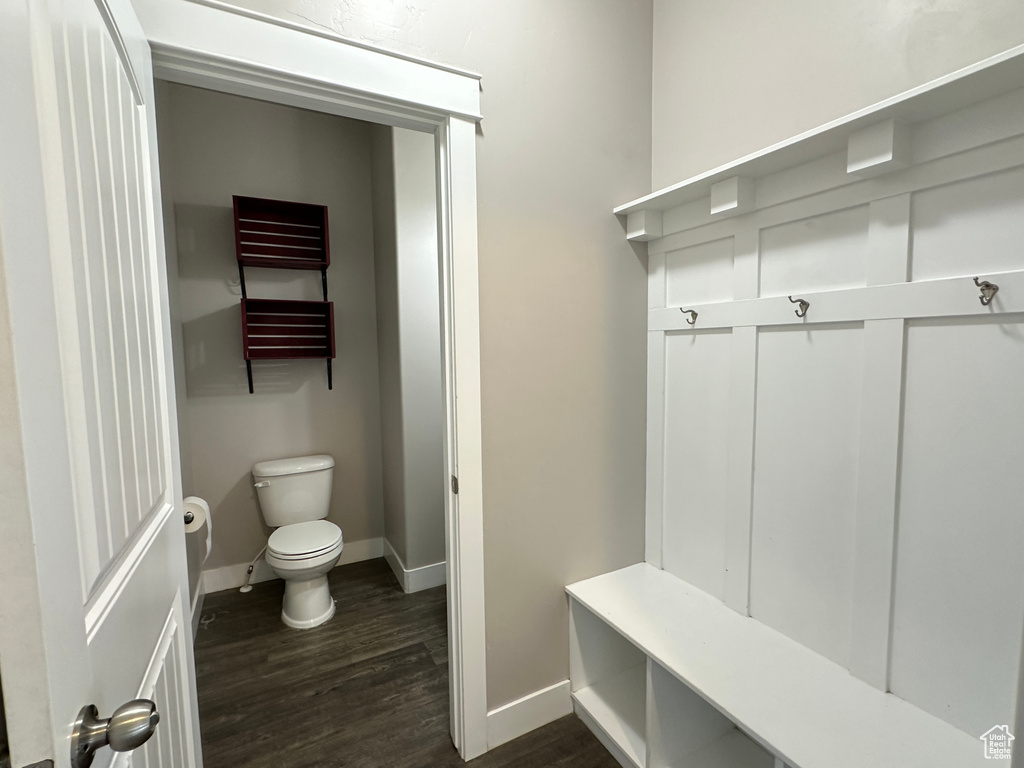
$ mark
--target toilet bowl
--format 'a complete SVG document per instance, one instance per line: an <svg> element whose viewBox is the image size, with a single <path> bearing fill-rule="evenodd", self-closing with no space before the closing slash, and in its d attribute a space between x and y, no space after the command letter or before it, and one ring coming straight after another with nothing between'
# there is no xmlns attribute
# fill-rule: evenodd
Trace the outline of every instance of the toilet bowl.
<svg viewBox="0 0 1024 768"><path fill-rule="evenodd" d="M334 616L335 604L330 594L327 574L339 561L343 548L342 532L338 526L325 519L288 525L276 530L269 538L266 560L274 572L286 582L281 617L283 622L290 627L301 629L311 628L324 623Z"/></svg>
<svg viewBox="0 0 1024 768"><path fill-rule="evenodd" d="M328 513L334 461L330 456L320 455L260 462L254 465L252 472L262 513L268 525L275 528L267 543L266 561L276 575L285 581L285 590L281 615L283 623L297 629L309 629L324 623L334 617L335 605L330 593L327 574L339 561L343 548L342 530L336 525L324 519Z"/></svg>

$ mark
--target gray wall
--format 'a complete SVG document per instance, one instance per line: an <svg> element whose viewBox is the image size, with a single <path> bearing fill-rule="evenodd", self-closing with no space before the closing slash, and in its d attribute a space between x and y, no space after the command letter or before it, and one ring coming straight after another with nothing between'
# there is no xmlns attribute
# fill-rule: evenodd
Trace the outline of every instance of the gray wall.
<svg viewBox="0 0 1024 768"><path fill-rule="evenodd" d="M249 470L257 460L326 452L336 459L330 519L342 527L348 550L353 542L382 536L381 464L371 194L370 131L365 123L176 85L165 85L158 94L157 110L163 169L171 169L165 188L174 216L166 220L176 239L178 310L183 328L181 344L185 375L189 447L185 452L193 480L182 489L210 502L214 524L213 549L205 569L248 562L265 543L269 533L259 512ZM326 204L329 210L332 263L328 271L330 298L335 304L337 358L334 362L334 390L328 392L323 361L254 362L255 394L249 394L242 355L231 194ZM319 273L248 269L248 296L269 298L320 299Z"/></svg>
<svg viewBox="0 0 1024 768"><path fill-rule="evenodd" d="M1024 4L1019 0L859 0L855 2L826 2L810 0L758 3L747 0L654 0L652 188L658 189L773 144L870 105L1024 42Z"/></svg>
<svg viewBox="0 0 1024 768"><path fill-rule="evenodd" d="M165 223L165 253L172 348L179 458L184 496L189 496L194 485L192 466L192 448L189 420L179 273L174 211L175 169L174 144L169 140L160 140L158 148L160 164L162 196L161 200L163 219ZM185 538L190 602L194 603L202 572L204 548L200 533ZM157 103L170 106L174 87L164 81L154 81ZM170 128L164 125L164 135L169 138Z"/></svg>
<svg viewBox="0 0 1024 768"><path fill-rule="evenodd" d="M400 337L399 331L397 234L395 224L394 152L391 127L373 126L371 130L373 176L372 191L375 261L375 278L381 423L384 536L401 558L405 558L406 529L404 512L405 480L402 433Z"/></svg>
<svg viewBox="0 0 1024 768"><path fill-rule="evenodd" d="M383 468L384 536L408 571L445 561L444 497L444 408L442 388L438 253L434 136L405 129L373 126L373 194L378 350L380 378Z"/></svg>
<svg viewBox="0 0 1024 768"><path fill-rule="evenodd" d="M3 697L2 685L0 685L0 768L7 768L10 764L10 759L5 711Z"/></svg>
<svg viewBox="0 0 1024 768"><path fill-rule="evenodd" d="M242 6L483 73L481 124L478 145L478 177L486 608L489 708L493 708L568 677L567 611L564 584L639 561L643 558L645 415L646 263L627 245L620 223L609 213L614 206L649 191L652 9L648 0L402 0L234 0Z"/></svg>

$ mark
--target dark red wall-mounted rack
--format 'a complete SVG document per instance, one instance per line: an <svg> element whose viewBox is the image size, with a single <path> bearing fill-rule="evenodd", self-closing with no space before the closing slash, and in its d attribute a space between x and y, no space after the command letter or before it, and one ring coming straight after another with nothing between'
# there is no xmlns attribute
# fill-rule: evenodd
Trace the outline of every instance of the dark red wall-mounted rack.
<svg viewBox="0 0 1024 768"><path fill-rule="evenodd" d="M241 301L243 352L247 368L249 392L253 393L252 359L326 359L328 387L332 388L332 360L335 356L333 305L328 299L326 271L330 263L327 207L323 206L249 197L233 196L236 254L243 297ZM324 301L296 301L247 298L244 267L313 270L320 271Z"/></svg>

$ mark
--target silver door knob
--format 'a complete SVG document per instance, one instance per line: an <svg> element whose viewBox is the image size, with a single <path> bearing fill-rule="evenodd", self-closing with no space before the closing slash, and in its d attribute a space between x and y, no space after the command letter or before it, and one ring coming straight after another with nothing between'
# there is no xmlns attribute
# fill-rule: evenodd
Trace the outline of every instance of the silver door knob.
<svg viewBox="0 0 1024 768"><path fill-rule="evenodd" d="M113 751L122 752L130 751L142 745L152 736L160 718L154 702L144 699L135 699L118 708L109 719L99 719L97 709L93 704L82 708L74 725L71 740L71 768L87 768L93 763L95 750L108 745Z"/></svg>

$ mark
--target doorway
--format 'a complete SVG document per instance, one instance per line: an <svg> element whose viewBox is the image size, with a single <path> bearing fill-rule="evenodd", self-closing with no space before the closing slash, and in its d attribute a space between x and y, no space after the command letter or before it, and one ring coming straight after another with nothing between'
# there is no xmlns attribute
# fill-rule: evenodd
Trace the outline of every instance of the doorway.
<svg viewBox="0 0 1024 768"><path fill-rule="evenodd" d="M80 7L106 48L105 61L121 64L116 91L124 114L120 122L93 109L112 130L131 139L138 179L119 207L138 201L143 213L119 218L142 226L141 242L148 252L161 228L160 210L151 205L159 190L151 98L153 77L354 117L431 131L435 137L440 207L439 239L444 268L444 328L447 453L446 472L461 477L460 495L445 499L453 658L452 736L466 759L486 751L482 566L482 519L474 129L479 109L478 77L296 29L216 6L177 0L138 3ZM16 576L26 600L18 623L21 645L33 653L15 653L5 644L7 665L20 663L29 679L50 679L51 686L37 685L32 716L10 723L12 741L39 755L66 751L66 724L90 700L107 713L134 694L145 695L160 681L134 665L147 663L143 652L129 664L105 665L100 651L122 647L140 627L149 630L155 603L151 589L124 618L110 607L135 605L135 591L124 602L115 582L104 582L84 610L77 590L67 590L67 576L87 556L68 521L76 504L68 455L58 448L67 442L68 406L62 399L58 325L68 319L54 312L54 293L69 286L53 284L50 269L65 256L68 224L57 183L43 185L42 168L54 176L64 155L54 100L57 88L51 52L50 18L19 7L8 30L17 45L4 47L19 74L4 91L18 119L5 122L4 178L25 181L3 198L7 292L20 344L12 351L8 342L0 352L17 362L19 394L4 386L5 400L21 406L21 429L8 474L21 484L14 540L31 543L31 526L47 526L45 546L19 548L30 562ZM114 576L129 575L156 543L173 556L170 576L150 581L169 593L167 621L155 633L160 653L174 647L175 682L184 722L165 721L163 730L187 747L191 740L190 649L162 643L166 633L180 634L184 557L158 537L180 520L181 502L167 486L155 516L151 514ZM165 476L177 480L177 462L170 459L177 436L173 421L163 428ZM161 374L153 386L139 390L165 415L169 399ZM165 290L159 278L139 283L155 295L138 306L163 305ZM156 348L151 360L156 375L168 370L169 350ZM92 671L119 672L98 691ZM86 225L109 227L95 215L86 215ZM170 667L154 655L151 666L156 672ZM102 260L111 261L109 249L96 249ZM52 237L60 248L47 249Z"/></svg>
<svg viewBox="0 0 1024 768"><path fill-rule="evenodd" d="M345 535L340 566L385 557L404 593L431 590L432 605L446 579L445 534L444 415L434 139L433 135L158 80L156 106L183 495L204 497L212 509L212 551L205 552L205 530L187 536L193 631L225 642L215 608L203 609L204 595L278 578L258 554L272 532L261 516L249 470L257 461L323 453L335 458L329 518ZM321 359L254 360L248 372L243 361L239 306L242 290L236 258L232 195L326 206L331 256L324 280L332 305L335 358L329 379ZM249 267L244 270L248 300L319 301L322 289L319 271ZM391 621L407 623L422 612L413 599L400 608L384 595L373 593L389 607L380 613L355 612L341 575L330 577L339 612L331 621L361 635ZM318 643L317 662L353 652L336 627L313 630L336 641ZM210 671L199 658L201 715L211 694L203 683L210 673L228 680L236 660L224 657L225 670ZM254 619L267 636L253 639L246 653L260 655L264 640L273 645L277 626ZM219 595L213 603L236 613L249 610L237 596ZM430 610L421 629L435 644L436 623ZM292 656L281 672L304 667ZM323 702L309 699L309 720ZM329 714L340 725L348 709ZM439 643L447 671L447 640ZM327 668L348 668L338 659Z"/></svg>
<svg viewBox="0 0 1024 768"><path fill-rule="evenodd" d="M475 147L479 105L478 75L385 52L326 34L316 33L257 15L184 2L137 5L153 54L153 75L158 79L376 123L428 132L433 135L438 207L438 249L441 259L442 361L445 407L445 476L459 479L447 487L445 502L445 540L451 668L451 737L465 760L487 752L487 731L482 532L482 491L476 219Z"/></svg>

